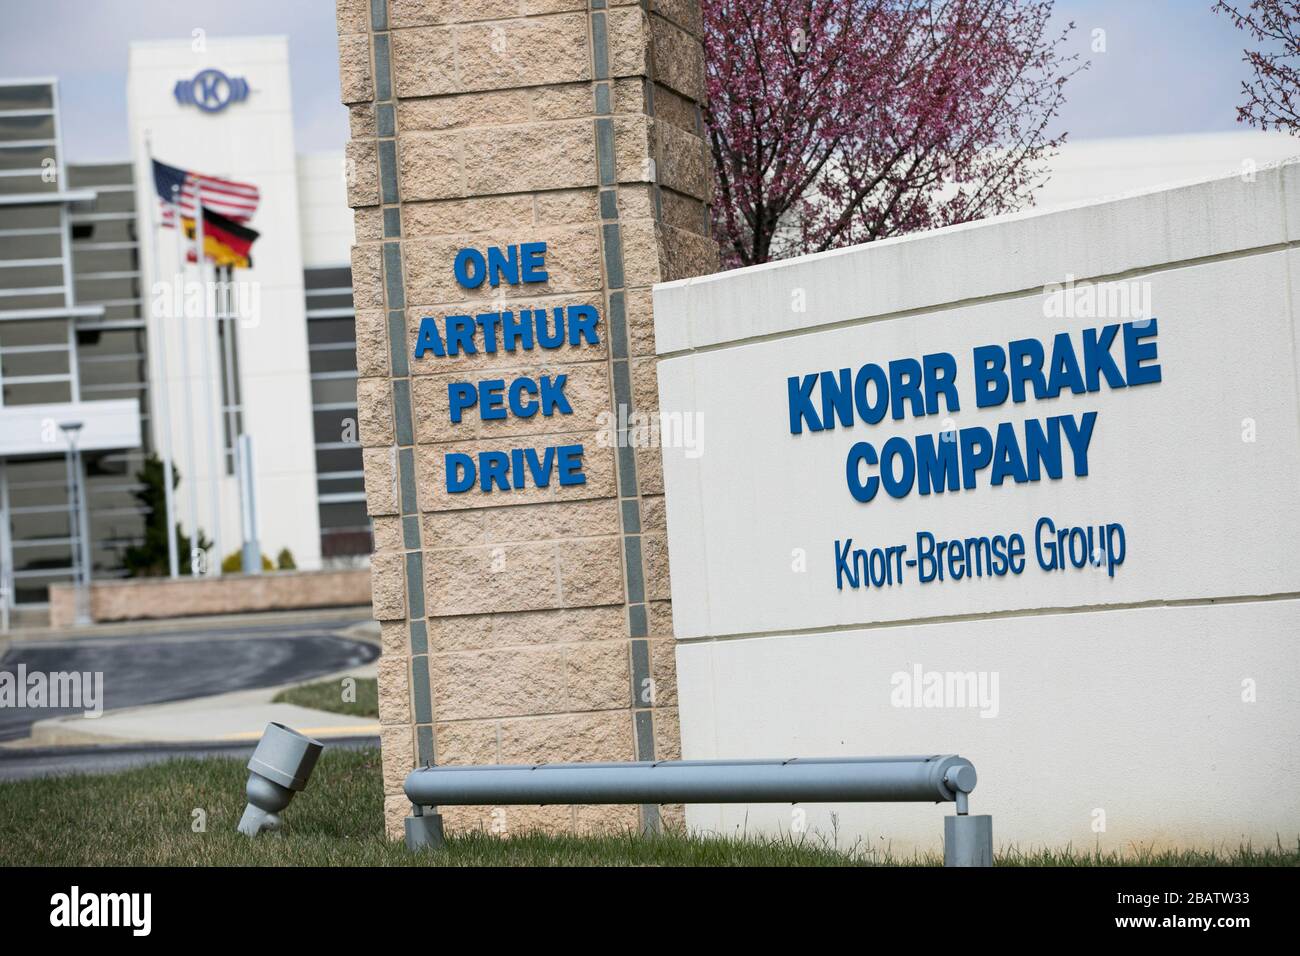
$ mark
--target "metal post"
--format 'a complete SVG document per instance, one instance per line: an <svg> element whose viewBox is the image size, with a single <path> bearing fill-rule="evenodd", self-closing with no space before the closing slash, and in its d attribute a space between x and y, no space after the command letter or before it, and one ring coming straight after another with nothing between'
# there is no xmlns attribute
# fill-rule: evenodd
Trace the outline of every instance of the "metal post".
<svg viewBox="0 0 1300 956"><path fill-rule="evenodd" d="M11 563L8 559L10 554L9 530L10 518L8 498L8 483L4 460L0 457L0 632L8 632L10 628L10 608L13 601L12 574Z"/></svg>
<svg viewBox="0 0 1300 956"><path fill-rule="evenodd" d="M192 393L193 385L190 369L191 352L189 347L188 318L183 312L180 318L181 344L183 368L183 388L185 415L184 433L186 437L187 455L189 466L189 491L191 526L191 553L189 557L191 576L199 577L202 565L198 555L199 522L196 475L197 471L197 459L194 441L194 422ZM177 274L182 286L182 302L184 299L184 282L186 259L181 233L183 228L179 186L172 186L177 262Z"/></svg>
<svg viewBox="0 0 1300 956"><path fill-rule="evenodd" d="M89 601L89 585L90 581L89 556L83 532L82 498L80 477L81 465L77 439L83 424L80 420L59 423L67 444L65 456L69 509L69 535L73 564L74 604L74 624L85 625L90 624Z"/></svg>
<svg viewBox="0 0 1300 956"><path fill-rule="evenodd" d="M200 281L203 291L199 326L201 342L203 385L208 452L213 455L209 491L209 501L213 524L212 536L214 557L210 571L213 575L220 576L223 556L221 544L220 481L225 469L224 443L215 429L214 403L213 398L212 344L214 327L209 327L207 321L207 295L209 287L206 280L206 254L204 234L204 222L201 190L196 190L195 233L195 248Z"/></svg>
<svg viewBox="0 0 1300 956"><path fill-rule="evenodd" d="M89 544L88 509L86 501L83 460L77 442L77 437L73 435L73 466L75 513L77 524L77 540L80 559L81 581L78 592L77 617L77 624L91 624L90 591L93 573Z"/></svg>
<svg viewBox="0 0 1300 956"><path fill-rule="evenodd" d="M435 812L427 812L425 807L413 804L412 812L405 820L405 841L408 848L413 851L424 849L441 849L445 844L445 837L441 815Z"/></svg>
<svg viewBox="0 0 1300 956"><path fill-rule="evenodd" d="M992 815L974 815L958 814L944 817L944 866L949 867L989 867L993 866Z"/></svg>
<svg viewBox="0 0 1300 956"><path fill-rule="evenodd" d="M72 448L71 441L67 432L67 426L61 424L65 437L65 482L68 505L68 529L73 576L74 594L74 600L79 601L75 595L80 590L79 553L76 544L76 538L78 527L75 511Z"/></svg>
<svg viewBox="0 0 1300 956"><path fill-rule="evenodd" d="M243 537L242 560L242 571L246 574L260 574L262 570L260 544L258 539L254 475L254 464L252 435L241 434L236 445L236 458L239 483Z"/></svg>
<svg viewBox="0 0 1300 956"><path fill-rule="evenodd" d="M150 414L160 416L155 428L162 451L164 500L168 555L169 576L174 579L178 577L179 570L175 515L173 499L174 473L172 455L172 437L170 417L170 392L167 371L168 363L166 337L166 324L173 304L183 300L183 287L157 318L154 324L157 345L156 356L155 387L150 389ZM156 203L151 197L149 204L150 257L155 275L160 277L162 273L159 250ZM152 166L151 139L146 131L145 142L146 154ZM181 229L179 220L174 223L175 230Z"/></svg>

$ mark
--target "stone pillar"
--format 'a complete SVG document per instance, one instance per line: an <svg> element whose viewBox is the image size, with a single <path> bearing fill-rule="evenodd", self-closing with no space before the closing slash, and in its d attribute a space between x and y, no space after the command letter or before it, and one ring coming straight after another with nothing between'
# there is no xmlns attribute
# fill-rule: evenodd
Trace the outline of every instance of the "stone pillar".
<svg viewBox="0 0 1300 956"><path fill-rule="evenodd" d="M347 176L357 235L352 261L357 337L359 436L376 542L372 565L374 612L384 632L379 672L387 830L397 838L408 807L400 787L415 765L673 759L679 752L660 448L611 439L622 414L653 414L658 408L650 289L653 283L717 271L717 250L707 228L712 176L700 111L704 79L699 0L338 0L342 95L352 114ZM489 353L483 328L474 326L475 353L414 355L421 319L495 312L593 305L599 314L597 342ZM446 455L581 445L585 484L448 492ZM449 830L480 826L500 832L655 826L661 811L651 807L445 808ZM451 421L449 384L562 376L567 413L483 419L478 405ZM452 272L457 251L544 242L547 281L468 288Z"/></svg>

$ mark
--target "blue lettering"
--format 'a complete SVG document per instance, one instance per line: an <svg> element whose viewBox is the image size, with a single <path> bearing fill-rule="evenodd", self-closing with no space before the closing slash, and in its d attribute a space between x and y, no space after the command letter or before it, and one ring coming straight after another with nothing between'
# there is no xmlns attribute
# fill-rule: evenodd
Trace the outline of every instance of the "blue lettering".
<svg viewBox="0 0 1300 956"><path fill-rule="evenodd" d="M463 248L457 252L454 262L454 274L458 283L464 287L473 289L481 286L487 275L487 267L484 257L478 250L471 248Z"/></svg>
<svg viewBox="0 0 1300 956"><path fill-rule="evenodd" d="M824 429L813 406L811 398L812 391L817 381L817 375L806 375L801 378L796 375L788 378L789 421L791 434L802 434L803 422L807 422L810 429L815 432Z"/></svg>
<svg viewBox="0 0 1300 956"><path fill-rule="evenodd" d="M846 465L846 478L850 492L857 501L865 503L870 502L877 493L879 481L875 476L869 476L865 482L861 481L859 464L864 462L869 465L878 465L877 455L872 445L866 442L858 442L852 446L849 452Z"/></svg>
<svg viewBox="0 0 1300 956"><path fill-rule="evenodd" d="M1009 389L1007 378L1005 373L1006 353L1000 345L987 345L974 348L975 381L977 408L1002 405L1006 400Z"/></svg>

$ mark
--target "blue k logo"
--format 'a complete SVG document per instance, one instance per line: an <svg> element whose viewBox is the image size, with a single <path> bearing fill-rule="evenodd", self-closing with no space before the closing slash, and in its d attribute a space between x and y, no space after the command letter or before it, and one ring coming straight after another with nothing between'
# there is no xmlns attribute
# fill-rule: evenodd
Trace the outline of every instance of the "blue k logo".
<svg viewBox="0 0 1300 956"><path fill-rule="evenodd" d="M205 112L219 112L234 102L240 102L248 98L249 88L246 79L239 77L229 77L218 69L206 69L201 71L191 79L177 81L174 90L174 95L178 103L195 105Z"/></svg>

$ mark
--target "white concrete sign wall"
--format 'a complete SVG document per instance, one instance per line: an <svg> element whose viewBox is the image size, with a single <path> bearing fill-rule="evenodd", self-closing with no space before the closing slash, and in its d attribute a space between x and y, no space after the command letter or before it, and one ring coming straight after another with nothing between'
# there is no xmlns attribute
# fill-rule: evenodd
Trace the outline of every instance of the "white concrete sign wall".
<svg viewBox="0 0 1300 956"><path fill-rule="evenodd" d="M684 757L693 758L961 752L980 769L973 811L993 813L997 845L1080 847L1294 841L1300 833L1300 773L1292 759L1300 726L1300 565L1300 424L1293 288L1300 288L1300 164L1048 213L1031 213L657 287L655 305L661 412L699 414L700 448L663 448ZM703 829L817 830L900 850L938 847L941 810L929 806L690 808L688 821Z"/></svg>

